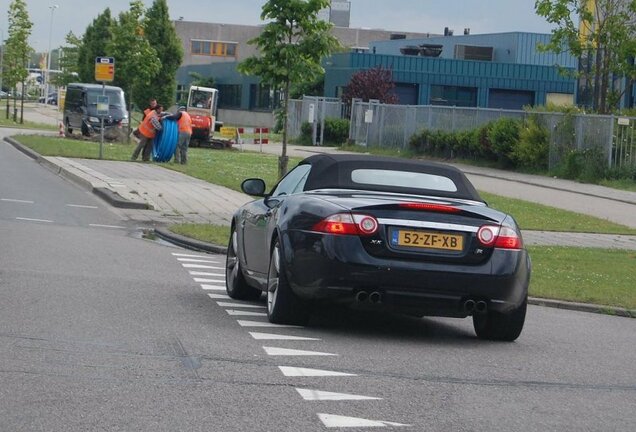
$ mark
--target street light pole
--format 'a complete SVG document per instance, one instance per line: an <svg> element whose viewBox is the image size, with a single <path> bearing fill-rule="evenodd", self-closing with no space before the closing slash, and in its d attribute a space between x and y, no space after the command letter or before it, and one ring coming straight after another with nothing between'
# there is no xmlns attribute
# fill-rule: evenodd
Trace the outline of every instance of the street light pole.
<svg viewBox="0 0 636 432"><path fill-rule="evenodd" d="M51 43L52 35L53 19L54 11L60 6L56 4L49 6L51 10L50 26L48 46L47 59L47 67L45 75L45 86L44 101L46 104L49 91L49 83L51 63Z"/></svg>

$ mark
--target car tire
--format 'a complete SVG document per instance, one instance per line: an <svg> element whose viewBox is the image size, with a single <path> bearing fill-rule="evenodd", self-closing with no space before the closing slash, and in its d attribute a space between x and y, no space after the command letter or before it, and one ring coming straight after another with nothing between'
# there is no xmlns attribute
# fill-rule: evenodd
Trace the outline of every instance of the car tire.
<svg viewBox="0 0 636 432"><path fill-rule="evenodd" d="M276 240L272 249L269 266L267 286L267 312L268 320L272 323L281 324L304 325L308 319L308 314L307 305L298 298L292 291L287 279L281 252L280 242Z"/></svg>
<svg viewBox="0 0 636 432"><path fill-rule="evenodd" d="M70 126L68 119L66 121L65 132L65 136L69 137L72 136L73 130Z"/></svg>
<svg viewBox="0 0 636 432"><path fill-rule="evenodd" d="M240 263L238 248L237 232L233 229L231 233L226 255L226 289L228 296L234 299L243 300L254 300L259 298L262 293L260 290L250 286L245 279Z"/></svg>
<svg viewBox="0 0 636 432"><path fill-rule="evenodd" d="M90 131L87 125L83 122L82 123L81 128L81 132L84 137L90 137L91 135Z"/></svg>
<svg viewBox="0 0 636 432"><path fill-rule="evenodd" d="M520 306L507 313L502 313L494 311L490 311L483 313L473 315L473 323L475 332L480 339L500 341L513 341L517 339L521 333L524 325L527 307L527 295Z"/></svg>

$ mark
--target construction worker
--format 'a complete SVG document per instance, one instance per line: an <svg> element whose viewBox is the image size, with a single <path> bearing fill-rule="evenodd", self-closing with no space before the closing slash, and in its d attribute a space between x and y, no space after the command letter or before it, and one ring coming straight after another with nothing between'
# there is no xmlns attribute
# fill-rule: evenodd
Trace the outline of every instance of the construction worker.
<svg viewBox="0 0 636 432"><path fill-rule="evenodd" d="M178 138L177 145L174 156L174 163L187 164L187 153L192 133L192 120L185 106L180 106L177 113L166 117L177 121L178 127Z"/></svg>
<svg viewBox="0 0 636 432"><path fill-rule="evenodd" d="M140 140L130 159L132 160L136 160L142 150L142 161L149 161L152 151L153 140L156 135L156 132L161 130L162 128L159 115L163 110L163 106L157 104L154 110L150 110L139 126Z"/></svg>
<svg viewBox="0 0 636 432"><path fill-rule="evenodd" d="M144 119L148 114L148 113L154 110L156 110L157 104L157 100L154 98L150 98L148 107L143 111L144 115Z"/></svg>

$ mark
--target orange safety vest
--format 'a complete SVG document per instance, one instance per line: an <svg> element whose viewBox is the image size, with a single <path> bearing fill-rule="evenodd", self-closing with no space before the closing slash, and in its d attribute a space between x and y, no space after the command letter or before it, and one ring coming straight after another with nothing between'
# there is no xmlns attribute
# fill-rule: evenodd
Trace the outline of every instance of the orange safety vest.
<svg viewBox="0 0 636 432"><path fill-rule="evenodd" d="M147 138L151 139L155 137L156 131L151 121L152 118L157 117L156 111L152 110L144 119L138 128L140 133Z"/></svg>
<svg viewBox="0 0 636 432"><path fill-rule="evenodd" d="M183 132L192 135L192 121L190 116L188 112L183 111L182 110L180 119L178 121L179 132Z"/></svg>
<svg viewBox="0 0 636 432"><path fill-rule="evenodd" d="M143 112L144 112L144 117L147 116L150 111L154 111L150 108L146 108Z"/></svg>

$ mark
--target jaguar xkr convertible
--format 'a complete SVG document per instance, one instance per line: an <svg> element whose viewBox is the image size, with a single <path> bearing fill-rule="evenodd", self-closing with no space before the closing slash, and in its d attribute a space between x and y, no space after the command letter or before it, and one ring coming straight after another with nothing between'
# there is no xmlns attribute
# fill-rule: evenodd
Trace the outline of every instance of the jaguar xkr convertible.
<svg viewBox="0 0 636 432"><path fill-rule="evenodd" d="M301 324L307 321L310 309L328 303L339 303L359 308L376 309L415 316L472 317L476 335L483 339L513 341L520 335L525 321L531 265L520 231L513 217L489 207L460 170L444 164L364 155L314 155L300 162L268 194L263 179L246 179L241 186L245 193L260 198L239 208L233 217L226 261L227 294L234 299L254 299L266 292L268 319L274 323Z"/></svg>

